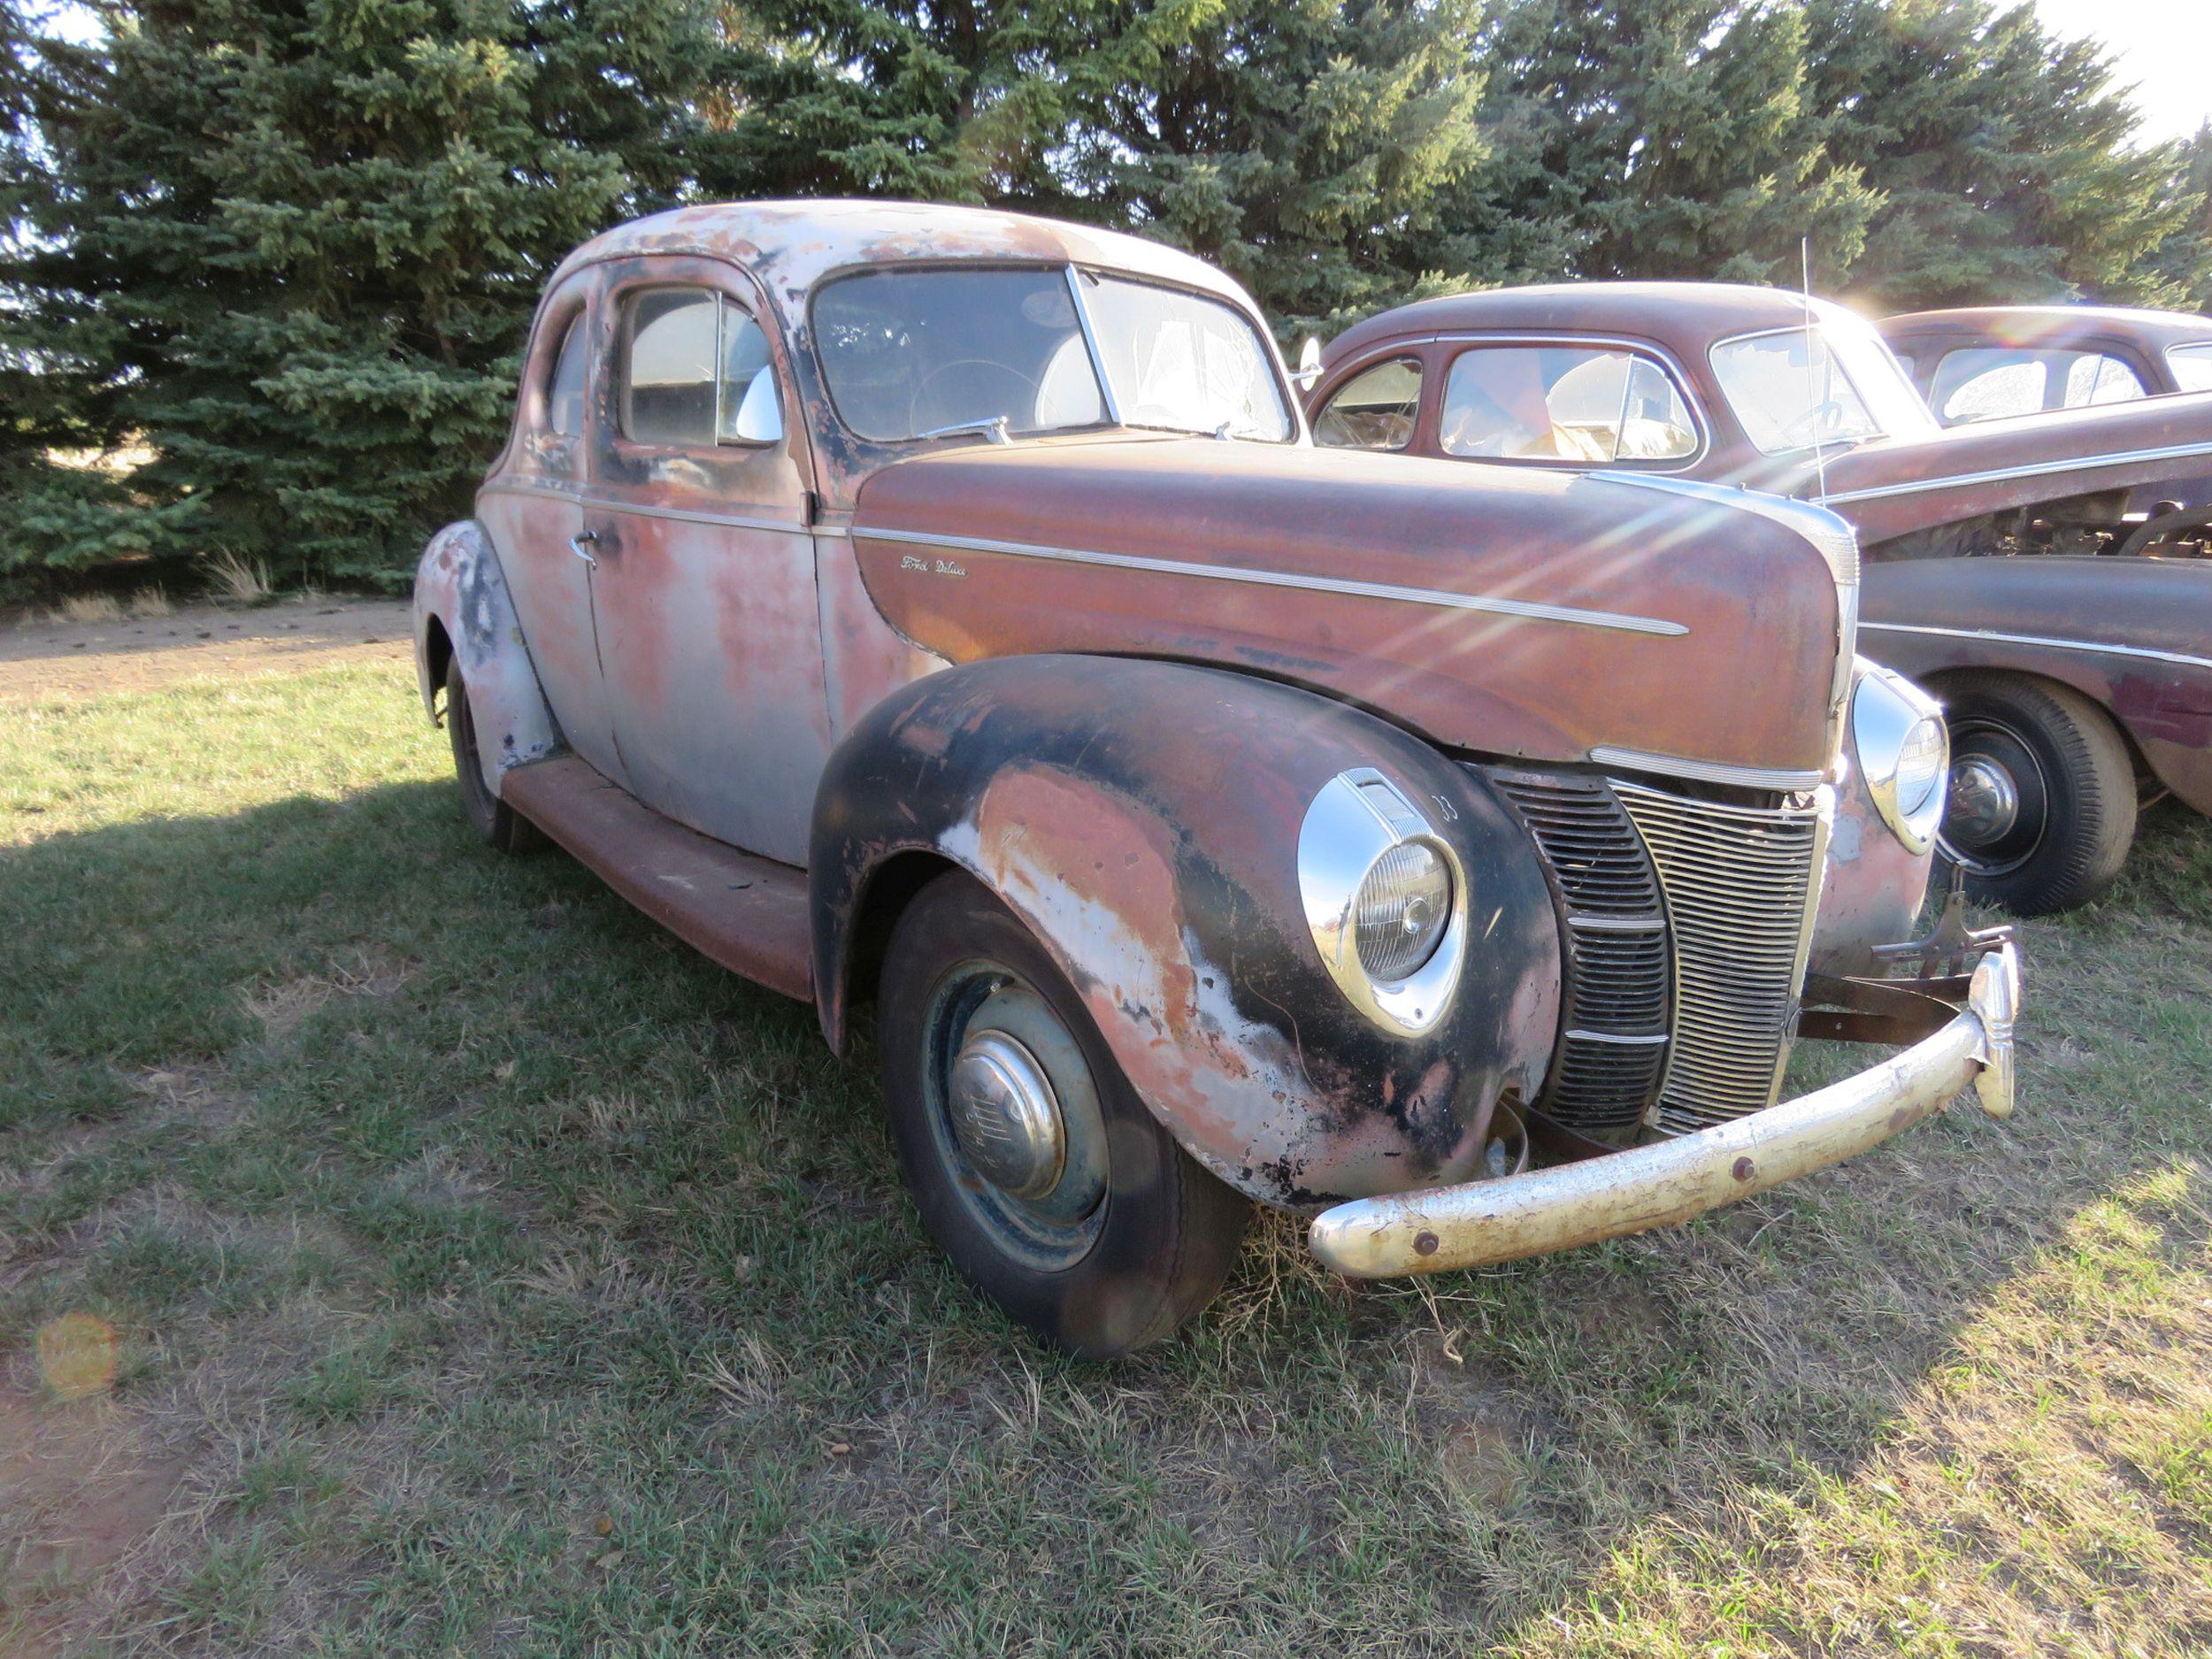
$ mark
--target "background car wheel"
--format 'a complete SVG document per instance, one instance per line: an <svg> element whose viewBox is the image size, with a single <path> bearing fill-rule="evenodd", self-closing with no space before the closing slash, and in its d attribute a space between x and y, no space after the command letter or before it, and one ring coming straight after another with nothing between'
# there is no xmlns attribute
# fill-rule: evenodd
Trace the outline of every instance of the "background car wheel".
<svg viewBox="0 0 2212 1659"><path fill-rule="evenodd" d="M2137 812L2134 775L2126 744L2108 717L2091 701L2068 687L2013 676L1976 673L1946 680L1941 688L1951 738L1951 772L1939 843L1945 855L1965 869L1969 895L2026 917L2081 906L2101 893L2118 874L2133 838Z"/></svg>
<svg viewBox="0 0 2212 1659"><path fill-rule="evenodd" d="M497 850L512 855L534 854L549 844L540 830L490 791L482 776L475 724L459 665L457 660L449 662L446 675L446 721L458 781L468 816L484 840Z"/></svg>
<svg viewBox="0 0 2212 1659"><path fill-rule="evenodd" d="M972 878L947 874L923 889L899 919L884 957L879 1027L885 1102L903 1172L927 1228L966 1279L1040 1337L1081 1356L1123 1353L1171 1333L1211 1300L1231 1268L1250 1205L1184 1153L1134 1094L1073 990L1026 928Z"/></svg>

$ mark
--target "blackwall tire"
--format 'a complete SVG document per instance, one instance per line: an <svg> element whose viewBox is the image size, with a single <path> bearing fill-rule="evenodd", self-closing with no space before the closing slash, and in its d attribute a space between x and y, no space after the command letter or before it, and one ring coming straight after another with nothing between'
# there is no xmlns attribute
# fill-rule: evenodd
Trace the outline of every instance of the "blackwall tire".
<svg viewBox="0 0 2212 1659"><path fill-rule="evenodd" d="M2016 675L1978 672L1947 679L1939 688L1950 729L1952 768L1940 844L1946 856L1964 868L1970 897L2027 918L2076 909L2099 896L2118 875L2134 838L2138 794L2130 752L2116 725L2098 705L2068 687Z"/></svg>
<svg viewBox="0 0 2212 1659"><path fill-rule="evenodd" d="M897 922L883 960L878 1029L886 1107L904 1177L929 1232L967 1279L1043 1340L1086 1358L1115 1356L1167 1337L1210 1302L1232 1267L1251 1206L1185 1153L1144 1106L1119 1070L1073 988L1024 925L974 879L949 872L918 893ZM1048 1100L1052 1134L1004 1140L978 1133L972 1101L1007 1080L1006 1066L1019 1076L1008 1090L1032 1103ZM1035 1148L1056 1144L1059 1162Z"/></svg>
<svg viewBox="0 0 2212 1659"><path fill-rule="evenodd" d="M540 852L549 844L541 831L491 792L483 780L473 716L459 664L449 660L445 679L446 721L457 780L469 819L487 843L502 853L520 856Z"/></svg>

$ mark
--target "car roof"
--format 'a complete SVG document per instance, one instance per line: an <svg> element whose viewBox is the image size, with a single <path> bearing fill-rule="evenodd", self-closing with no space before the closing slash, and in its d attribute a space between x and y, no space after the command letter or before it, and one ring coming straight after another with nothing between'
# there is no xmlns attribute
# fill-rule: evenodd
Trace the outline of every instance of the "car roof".
<svg viewBox="0 0 2212 1659"><path fill-rule="evenodd" d="M851 199L724 202L676 209L617 226L583 243L565 259L556 279L580 265L609 258L657 253L692 254L728 259L752 271L794 316L803 312L807 294L826 277L860 265L939 259L1083 264L1125 272L1250 302L1233 279L1190 254L1144 238L1069 222L980 208L927 203Z"/></svg>
<svg viewBox="0 0 2212 1659"><path fill-rule="evenodd" d="M1623 333L1653 340L1684 356L1697 355L1717 338L1803 324L1808 302L1802 295L1785 289L1738 283L1686 281L1585 281L1527 286L1446 296L1409 303L1356 325L1332 342L1325 358L1331 364L1383 342L1440 333L1527 330L1532 332ZM1813 299L1815 315L1850 314L1830 300Z"/></svg>
<svg viewBox="0 0 2212 1659"><path fill-rule="evenodd" d="M1886 338L1922 337L1955 334L2020 346L2053 342L2092 334L2121 335L2159 346L2212 340L2212 317L2173 311L2067 303L2045 305L2000 305L1943 309L1899 314L1882 319L1877 325Z"/></svg>

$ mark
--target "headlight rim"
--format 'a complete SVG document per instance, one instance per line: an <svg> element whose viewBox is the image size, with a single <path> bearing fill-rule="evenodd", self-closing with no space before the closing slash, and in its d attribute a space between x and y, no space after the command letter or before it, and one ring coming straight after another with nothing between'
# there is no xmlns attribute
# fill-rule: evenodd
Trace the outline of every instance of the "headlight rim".
<svg viewBox="0 0 2212 1659"><path fill-rule="evenodd" d="M1934 848L1947 797L1949 759L1948 733L1940 705L1910 680L1879 664L1868 663L1853 697L1850 726L1854 753L1866 787L1886 825L1915 856L1930 853ZM1909 809L1901 796L1901 771L1911 739L1924 726L1933 728L1939 759L1925 795Z"/></svg>
<svg viewBox="0 0 2212 1659"><path fill-rule="evenodd" d="M1316 792L1301 825L1297 857L1299 886L1310 932L1324 968L1349 1002L1377 1025L1395 1036L1419 1036L1435 1028L1451 1007L1467 955L1470 887L1466 870L1456 852L1400 787L1374 767L1356 767L1340 772ZM1414 841L1424 843L1441 858L1451 889L1448 917L1433 950L1402 979L1380 981L1369 973L1357 950L1356 922L1359 895L1376 862L1391 849Z"/></svg>

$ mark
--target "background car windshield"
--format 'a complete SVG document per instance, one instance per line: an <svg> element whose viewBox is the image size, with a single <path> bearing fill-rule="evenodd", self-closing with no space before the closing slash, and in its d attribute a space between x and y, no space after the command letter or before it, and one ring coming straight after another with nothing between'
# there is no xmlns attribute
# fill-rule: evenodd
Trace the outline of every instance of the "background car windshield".
<svg viewBox="0 0 2212 1659"><path fill-rule="evenodd" d="M1923 435L1935 429L1935 422L1898 364L1868 324L1832 313L1811 329L1793 328L1720 343L1709 353L1717 380L1747 434L1759 449L1771 454L1878 436Z"/></svg>
<svg viewBox="0 0 2212 1659"><path fill-rule="evenodd" d="M1099 424L1106 412L1062 267L1024 269L895 269L855 274L823 288L813 308L817 349L838 413L847 426L864 438L892 442L1003 418L1012 432L1033 433Z"/></svg>
<svg viewBox="0 0 2212 1659"><path fill-rule="evenodd" d="M2187 392L2212 391L2212 342L2170 347L2166 353L2170 367L2178 390Z"/></svg>
<svg viewBox="0 0 2212 1659"><path fill-rule="evenodd" d="M1120 418L1125 424L1275 442L1287 440L1294 428L1268 353L1250 319L1229 305L1193 294L1085 271L1085 303Z"/></svg>

